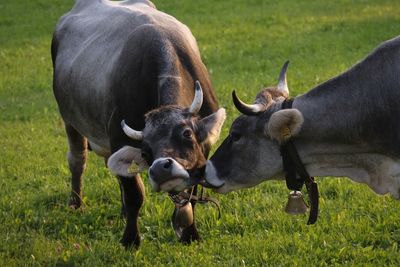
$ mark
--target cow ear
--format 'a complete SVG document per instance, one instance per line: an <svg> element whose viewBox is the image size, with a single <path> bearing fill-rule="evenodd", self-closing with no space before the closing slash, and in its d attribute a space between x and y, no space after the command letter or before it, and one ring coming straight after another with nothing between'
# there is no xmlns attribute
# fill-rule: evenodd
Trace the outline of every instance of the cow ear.
<svg viewBox="0 0 400 267"><path fill-rule="evenodd" d="M138 173L144 170L148 167L147 162L142 158L140 149L129 146L125 146L110 156L108 160L107 164L110 170L116 175L127 177L134 177Z"/></svg>
<svg viewBox="0 0 400 267"><path fill-rule="evenodd" d="M201 132L199 135L200 142L205 142L211 145L215 144L219 137L224 122L226 118L226 112L224 108L220 108L218 111L200 120L200 126Z"/></svg>
<svg viewBox="0 0 400 267"><path fill-rule="evenodd" d="M265 133L269 135L273 139L277 140L280 143L284 142L284 141L293 136L297 135L300 130L304 120L303 116L299 110L295 109L286 109L275 112L271 115L270 119L265 126Z"/></svg>

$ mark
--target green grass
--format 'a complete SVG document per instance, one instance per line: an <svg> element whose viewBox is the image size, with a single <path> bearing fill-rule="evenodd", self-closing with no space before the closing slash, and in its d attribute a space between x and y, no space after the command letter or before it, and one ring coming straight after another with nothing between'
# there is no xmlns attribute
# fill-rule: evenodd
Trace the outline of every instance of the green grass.
<svg viewBox="0 0 400 267"><path fill-rule="evenodd" d="M189 246L178 243L169 222L172 206L166 194L151 193L145 176L147 199L141 212L140 223L143 239L141 248L136 251L126 251L118 244L125 223L120 217L120 201L117 181L108 171L100 158L90 155L84 181L85 207L77 212L67 208L69 192L69 173L66 162L66 141L62 123L52 93L52 72L49 48L52 32L59 17L71 7L73 1L60 0L0 1L0 262L0 266L80 265L89 266L258 266L266 265L303 266L353 265L362 266L400 266L400 203L387 196L377 196L366 186L353 183L346 179L318 179L321 194L319 219L316 225L306 226L307 216L292 217L282 212L288 194L283 182L267 182L255 188L218 196L222 207L222 218L217 221L217 211L211 206L197 206L197 221L203 240ZM221 104L229 111L222 138L238 112L233 107L230 97L231 89L236 88L243 99L251 102L261 86L274 84L281 66L286 59L292 60L287 77L293 95L303 93L317 84L345 70L362 58L381 42L399 34L400 18L400 1L382 0L297 1L293 0L166 1L156 0L158 8L173 15L190 27L198 41L203 58L212 75L212 79Z"/></svg>

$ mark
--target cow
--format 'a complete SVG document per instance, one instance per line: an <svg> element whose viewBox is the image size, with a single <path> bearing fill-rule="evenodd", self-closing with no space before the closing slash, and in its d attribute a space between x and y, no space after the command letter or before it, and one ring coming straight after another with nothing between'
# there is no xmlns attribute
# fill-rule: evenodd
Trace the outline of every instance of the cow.
<svg viewBox="0 0 400 267"><path fill-rule="evenodd" d="M281 73L277 86L265 89L259 92L253 104L247 104L240 100L233 91L234 104L242 114L232 124L229 134L207 163L205 179L218 193L225 193L243 188L252 187L266 180L282 179L284 171L280 148L288 133L306 170L312 176L348 177L354 181L366 184L377 194L391 194L396 200L400 198L400 54L400 36L380 44L372 53L343 73L292 99L292 108L283 108L289 101L289 92L286 80L286 64Z"/></svg>
<svg viewBox="0 0 400 267"><path fill-rule="evenodd" d="M192 184L203 175L207 157L211 146L218 138L225 116L225 110L219 106L206 68L201 59L196 40L187 27L173 17L157 10L152 2L145 0L112 1L104 0L77 0L71 10L60 18L54 33L51 48L53 67L53 90L68 138L68 162L71 173L72 192L69 204L74 208L80 208L82 201L82 177L89 149L104 158L109 169L117 176L120 185L123 213L127 221L121 242L125 247L140 246L140 236L137 223L139 210L144 200L144 190L140 172L149 167L149 178L155 190L171 191L182 190ZM194 222L182 231L181 241L188 242L199 238Z"/></svg>

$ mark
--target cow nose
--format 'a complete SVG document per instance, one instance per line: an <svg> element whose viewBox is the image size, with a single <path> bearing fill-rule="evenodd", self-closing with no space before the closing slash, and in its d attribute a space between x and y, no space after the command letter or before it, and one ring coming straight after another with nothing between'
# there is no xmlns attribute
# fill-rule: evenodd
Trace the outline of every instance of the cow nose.
<svg viewBox="0 0 400 267"><path fill-rule="evenodd" d="M165 170L166 168L167 170L171 168L172 164L172 160L170 159L166 159L166 161L163 166Z"/></svg>
<svg viewBox="0 0 400 267"><path fill-rule="evenodd" d="M151 178L157 183L162 183L171 178L172 173L173 163L172 159L166 158L162 159L159 159L155 161L149 169L149 173Z"/></svg>
<svg viewBox="0 0 400 267"><path fill-rule="evenodd" d="M153 177L155 174L153 168L150 168L149 171L150 176Z"/></svg>
<svg viewBox="0 0 400 267"><path fill-rule="evenodd" d="M189 172L178 162L172 158L157 158L149 168L149 180L152 186L155 191L163 191L167 192L174 191L180 191L187 187L189 182L190 178Z"/></svg>

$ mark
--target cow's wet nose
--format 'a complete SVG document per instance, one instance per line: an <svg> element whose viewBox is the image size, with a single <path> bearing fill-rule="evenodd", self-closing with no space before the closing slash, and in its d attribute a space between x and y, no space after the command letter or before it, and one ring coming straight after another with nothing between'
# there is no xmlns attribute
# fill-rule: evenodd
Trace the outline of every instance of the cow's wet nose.
<svg viewBox="0 0 400 267"><path fill-rule="evenodd" d="M172 165L172 163L173 163L171 159L166 159L166 161L163 166L165 170L166 169L170 169Z"/></svg>
<svg viewBox="0 0 400 267"><path fill-rule="evenodd" d="M187 187L187 183L190 178L189 172L178 162L174 159L169 157L170 158L159 158L155 160L149 169L149 179L155 191L163 191L167 192L174 191L181 191Z"/></svg>
<svg viewBox="0 0 400 267"><path fill-rule="evenodd" d="M159 159L155 161L152 165L149 170L149 173L153 180L158 183L162 183L171 178L172 172L173 163L172 159L167 158L165 159Z"/></svg>

